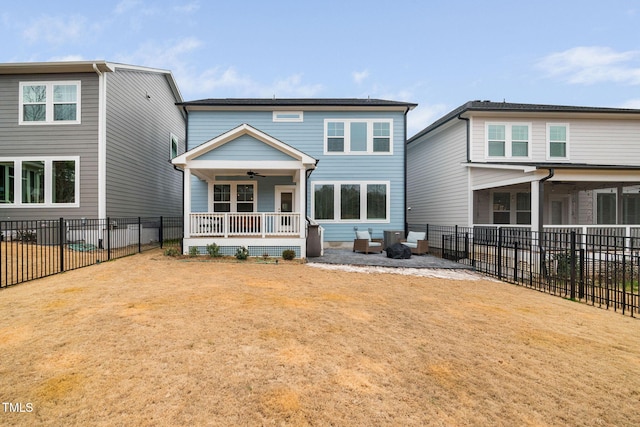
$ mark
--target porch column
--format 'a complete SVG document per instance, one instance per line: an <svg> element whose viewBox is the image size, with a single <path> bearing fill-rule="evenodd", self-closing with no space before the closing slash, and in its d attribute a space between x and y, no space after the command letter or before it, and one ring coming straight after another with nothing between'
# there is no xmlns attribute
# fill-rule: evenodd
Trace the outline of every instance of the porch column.
<svg viewBox="0 0 640 427"><path fill-rule="evenodd" d="M540 191L539 193L540 184L538 180L533 180L535 181L531 181L531 192L530 190L531 198L531 230L534 232L543 231L540 230L542 214L541 210L542 204L540 200Z"/></svg>
<svg viewBox="0 0 640 427"><path fill-rule="evenodd" d="M191 185L191 176L190 168L184 168L184 187L183 192L184 198L183 202L184 210L183 214L184 234L184 238L190 238L190 224L191 202L191 191L190 193Z"/></svg>
<svg viewBox="0 0 640 427"><path fill-rule="evenodd" d="M300 169L298 173L297 185L298 193L298 207L297 211L300 212L299 221L300 236L302 239L306 237L306 197L306 184L307 186L306 177L306 169Z"/></svg>

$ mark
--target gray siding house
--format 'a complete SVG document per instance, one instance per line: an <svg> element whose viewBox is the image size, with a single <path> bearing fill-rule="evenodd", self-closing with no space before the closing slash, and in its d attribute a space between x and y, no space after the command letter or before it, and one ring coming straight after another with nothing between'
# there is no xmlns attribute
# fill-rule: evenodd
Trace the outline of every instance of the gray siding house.
<svg viewBox="0 0 640 427"><path fill-rule="evenodd" d="M637 234L640 218L640 110L628 109L526 104L483 101L470 101L444 116L407 141L407 178L408 222L414 224L453 225L472 227L517 227L535 231L558 230L585 233L613 231L617 235Z"/></svg>
<svg viewBox="0 0 640 427"><path fill-rule="evenodd" d="M98 218L136 216L182 216L182 172L175 169L169 160L185 151L186 116L177 104L183 101L170 71L99 61L24 63L0 63L0 220Z"/></svg>

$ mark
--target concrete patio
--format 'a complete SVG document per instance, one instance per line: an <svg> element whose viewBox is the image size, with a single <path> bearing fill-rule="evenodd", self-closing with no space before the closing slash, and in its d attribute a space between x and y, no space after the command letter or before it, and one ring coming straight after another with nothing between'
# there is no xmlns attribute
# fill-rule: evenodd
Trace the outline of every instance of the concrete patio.
<svg viewBox="0 0 640 427"><path fill-rule="evenodd" d="M386 257L386 252L367 254L353 251L349 249L324 249L324 256L316 257L308 257L308 261L312 263L318 263L361 266L373 266L403 268L418 268L422 269L426 268L443 269L459 269L474 270L471 266L465 265L452 261L440 258L430 255L412 255L410 259L394 259Z"/></svg>

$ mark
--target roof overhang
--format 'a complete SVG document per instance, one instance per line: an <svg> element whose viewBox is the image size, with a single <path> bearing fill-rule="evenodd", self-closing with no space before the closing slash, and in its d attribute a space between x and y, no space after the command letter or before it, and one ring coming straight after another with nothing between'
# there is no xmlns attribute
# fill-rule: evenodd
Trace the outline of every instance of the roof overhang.
<svg viewBox="0 0 640 427"><path fill-rule="evenodd" d="M0 74L10 75L13 74L53 74L66 73L95 72L96 67L101 72L113 72L114 68L111 64L103 60L98 61L76 61L54 62L40 62L18 63L8 63L0 64Z"/></svg>
<svg viewBox="0 0 640 427"><path fill-rule="evenodd" d="M315 169L317 163L316 159L297 149L247 124L243 124L210 140L174 158L171 163L180 168L216 170L216 174L223 175L236 173L240 170L259 169L261 173L266 170L271 175L287 174L302 168L308 170ZM241 160L197 160L200 156L244 135L248 135L277 150L289 156L291 160L270 161L253 159Z"/></svg>

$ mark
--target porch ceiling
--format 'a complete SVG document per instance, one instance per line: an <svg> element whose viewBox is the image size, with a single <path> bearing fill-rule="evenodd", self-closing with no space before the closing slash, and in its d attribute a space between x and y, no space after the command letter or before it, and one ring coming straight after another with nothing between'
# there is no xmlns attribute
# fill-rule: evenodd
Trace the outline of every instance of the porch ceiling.
<svg viewBox="0 0 640 427"><path fill-rule="evenodd" d="M222 176L234 176L243 177L247 179L259 180L264 177L279 176L289 176L295 179L299 173L299 169L272 169L262 166L254 167L232 168L204 169L192 169L191 172L199 178L206 181L213 180L217 177ZM258 176L251 178L248 174L249 170L263 176Z"/></svg>

